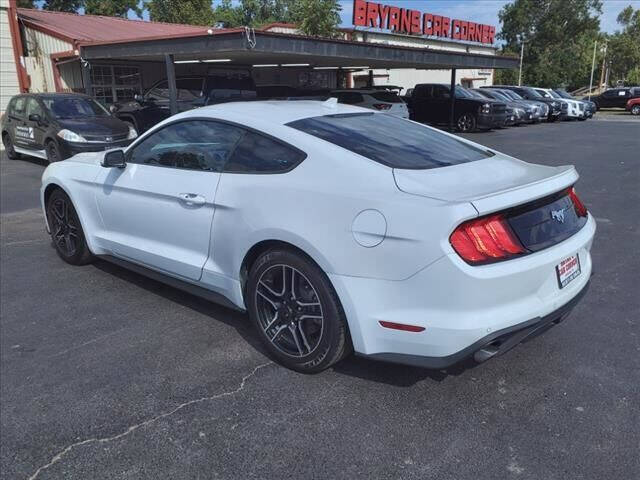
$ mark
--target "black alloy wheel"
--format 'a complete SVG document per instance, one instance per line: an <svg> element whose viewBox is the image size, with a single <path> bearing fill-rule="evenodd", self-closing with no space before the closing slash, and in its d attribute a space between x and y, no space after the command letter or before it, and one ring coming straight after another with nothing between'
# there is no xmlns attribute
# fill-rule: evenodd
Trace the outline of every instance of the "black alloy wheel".
<svg viewBox="0 0 640 480"><path fill-rule="evenodd" d="M2 138L2 140L5 150L7 157L12 160L16 160L21 158L21 155L15 151L13 144L10 137L9 133L5 133Z"/></svg>
<svg viewBox="0 0 640 480"><path fill-rule="evenodd" d="M467 113L460 116L457 121L457 128L459 132L466 133L475 131L477 122L475 116L469 113Z"/></svg>
<svg viewBox="0 0 640 480"><path fill-rule="evenodd" d="M90 262L94 258L88 248L82 227L76 212L69 197L62 190L58 189L53 192L50 197L47 204L47 217L53 244L58 254L64 261L73 265L82 265Z"/></svg>
<svg viewBox="0 0 640 480"><path fill-rule="evenodd" d="M289 368L306 373L313 373L322 371L341 359L348 351L349 342L345 316L336 294L326 274L309 259L295 252L286 250L274 250L265 253L254 263L249 274L245 297L250 317L255 325L263 342L278 361Z"/></svg>

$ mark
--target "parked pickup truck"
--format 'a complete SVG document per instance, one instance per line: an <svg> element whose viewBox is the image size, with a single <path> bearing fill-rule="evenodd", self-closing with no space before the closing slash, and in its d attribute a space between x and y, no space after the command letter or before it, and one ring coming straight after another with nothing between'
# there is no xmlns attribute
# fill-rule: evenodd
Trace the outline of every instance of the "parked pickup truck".
<svg viewBox="0 0 640 480"><path fill-rule="evenodd" d="M455 93L454 116L454 123L457 130L461 132L470 132L479 129L489 129L503 126L507 116L505 103L488 100L484 101L473 96L460 86L456 86ZM410 96L406 98L412 119L421 122L436 125L448 125L450 118L451 102L450 86L442 84L418 84L414 88Z"/></svg>

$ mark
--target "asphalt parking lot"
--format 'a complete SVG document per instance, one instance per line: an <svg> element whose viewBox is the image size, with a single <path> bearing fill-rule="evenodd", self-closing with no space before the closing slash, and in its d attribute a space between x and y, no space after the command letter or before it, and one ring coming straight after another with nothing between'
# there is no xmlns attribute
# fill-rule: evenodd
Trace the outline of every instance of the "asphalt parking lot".
<svg viewBox="0 0 640 480"><path fill-rule="evenodd" d="M640 470L640 234L640 122L590 121L511 128L467 137L527 161L551 165L574 163L582 176L576 188L599 223L593 250L595 273L589 293L565 322L538 338L480 366L467 364L445 371L429 371L350 358L327 372L307 377L270 363L244 315L219 307L101 261L87 267L70 267L57 257L44 230L37 196L43 165L37 161L1 161L0 308L0 446L3 478L74 479L245 478L338 479L356 478L449 479L633 479Z"/></svg>

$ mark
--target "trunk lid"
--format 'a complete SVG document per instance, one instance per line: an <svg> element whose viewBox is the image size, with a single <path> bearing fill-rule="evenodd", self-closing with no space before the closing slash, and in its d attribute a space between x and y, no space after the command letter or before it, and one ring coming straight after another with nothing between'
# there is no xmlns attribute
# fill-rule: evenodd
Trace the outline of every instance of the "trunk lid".
<svg viewBox="0 0 640 480"><path fill-rule="evenodd" d="M403 192L451 202L469 201L481 215L527 203L553 194L573 185L578 180L578 174L573 166L552 167L527 163L499 153L492 157L477 161L446 167L422 170L393 169L394 177L398 188Z"/></svg>

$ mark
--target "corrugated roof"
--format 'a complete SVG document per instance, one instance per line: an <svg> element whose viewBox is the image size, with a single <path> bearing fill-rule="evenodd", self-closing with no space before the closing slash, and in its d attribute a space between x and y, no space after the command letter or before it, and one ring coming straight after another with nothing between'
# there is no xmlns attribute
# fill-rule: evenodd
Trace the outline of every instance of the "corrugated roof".
<svg viewBox="0 0 640 480"><path fill-rule="evenodd" d="M149 38L205 34L209 27L125 19L118 17L114 17L91 15L82 15L71 13L18 8L19 19L49 34L70 42L106 42L120 40L124 38L133 40Z"/></svg>

